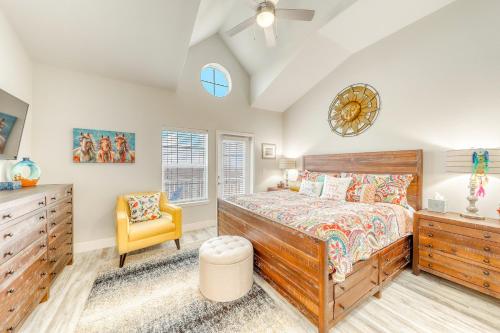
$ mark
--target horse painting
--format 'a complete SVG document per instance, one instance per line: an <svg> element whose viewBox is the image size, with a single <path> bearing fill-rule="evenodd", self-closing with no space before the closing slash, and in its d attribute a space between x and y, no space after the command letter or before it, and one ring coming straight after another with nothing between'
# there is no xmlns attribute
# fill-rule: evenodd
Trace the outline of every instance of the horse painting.
<svg viewBox="0 0 500 333"><path fill-rule="evenodd" d="M73 131L73 162L78 163L135 163L135 133L119 132L103 130L96 130L75 128Z"/></svg>

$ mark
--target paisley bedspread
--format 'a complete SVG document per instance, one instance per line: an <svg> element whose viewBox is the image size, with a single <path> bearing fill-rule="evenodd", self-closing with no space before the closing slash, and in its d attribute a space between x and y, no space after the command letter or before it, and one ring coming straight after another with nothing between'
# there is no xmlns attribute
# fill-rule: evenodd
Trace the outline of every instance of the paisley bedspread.
<svg viewBox="0 0 500 333"><path fill-rule="evenodd" d="M337 201L312 197L290 191L273 191L232 197L225 200L242 207L257 214L324 240L328 241L329 267L335 282L343 282L346 276L352 271L354 263L367 259L375 252L412 232L412 215L409 210L399 205L384 203L371 204Z"/></svg>

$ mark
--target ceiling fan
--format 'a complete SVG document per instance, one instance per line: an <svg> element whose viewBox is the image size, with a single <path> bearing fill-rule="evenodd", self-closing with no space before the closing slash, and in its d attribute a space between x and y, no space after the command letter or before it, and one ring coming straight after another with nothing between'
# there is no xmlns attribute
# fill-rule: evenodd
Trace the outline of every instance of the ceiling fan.
<svg viewBox="0 0 500 333"><path fill-rule="evenodd" d="M255 2L250 0L252 7L256 11L255 15L247 19L226 32L231 37L248 28L255 24L256 22L259 27L263 28L267 45L272 47L276 45L276 37L274 28L274 24L277 18L280 19L304 21L312 21L315 13L315 10L299 9L293 9L277 8L276 5L279 0L267 1L263 1Z"/></svg>

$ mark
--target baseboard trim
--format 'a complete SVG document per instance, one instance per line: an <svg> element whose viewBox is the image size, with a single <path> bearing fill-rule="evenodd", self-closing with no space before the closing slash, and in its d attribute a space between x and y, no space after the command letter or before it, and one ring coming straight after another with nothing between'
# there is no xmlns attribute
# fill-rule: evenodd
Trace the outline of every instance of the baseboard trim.
<svg viewBox="0 0 500 333"><path fill-rule="evenodd" d="M105 238L91 241L81 242L75 243L74 250L75 253L79 253L86 252L99 249L113 247L116 245L116 241L114 237L109 237L111 238Z"/></svg>
<svg viewBox="0 0 500 333"><path fill-rule="evenodd" d="M116 241L115 237L109 237L111 238L106 238L95 240L75 243L74 250L75 253L80 253L106 248L112 247L116 246ZM183 225L183 232L193 231L215 226L217 225L217 220L206 220L204 221L200 221Z"/></svg>
<svg viewBox="0 0 500 333"><path fill-rule="evenodd" d="M207 220L203 221L200 221L183 225L183 232L187 232L191 231L198 230L210 227L214 227L217 226L217 221L215 220Z"/></svg>

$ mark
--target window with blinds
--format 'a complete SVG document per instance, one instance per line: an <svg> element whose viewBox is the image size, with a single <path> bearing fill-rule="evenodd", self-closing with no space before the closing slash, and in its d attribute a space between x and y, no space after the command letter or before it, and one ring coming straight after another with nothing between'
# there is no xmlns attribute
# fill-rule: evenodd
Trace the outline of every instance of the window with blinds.
<svg viewBox="0 0 500 333"><path fill-rule="evenodd" d="M247 157L248 144L247 140L234 140L226 138L222 140L222 196L225 198L230 196L243 194L247 193L248 155Z"/></svg>
<svg viewBox="0 0 500 333"><path fill-rule="evenodd" d="M203 131L177 130L167 130L162 130L162 185L163 189L168 195L170 201L178 203L201 201L208 199L208 155L207 151L208 141L208 133Z"/></svg>

